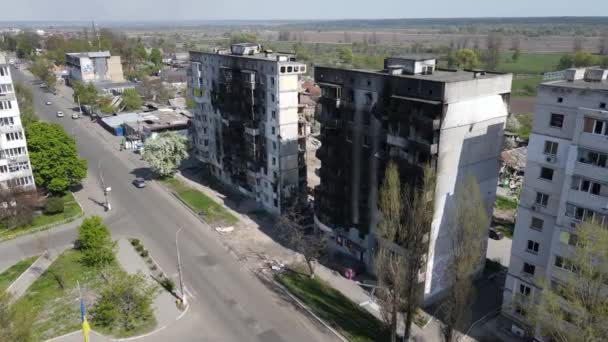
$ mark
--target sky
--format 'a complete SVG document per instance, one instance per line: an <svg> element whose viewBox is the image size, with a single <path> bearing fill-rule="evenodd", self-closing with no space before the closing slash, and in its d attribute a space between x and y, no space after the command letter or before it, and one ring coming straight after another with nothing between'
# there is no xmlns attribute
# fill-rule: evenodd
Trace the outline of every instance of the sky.
<svg viewBox="0 0 608 342"><path fill-rule="evenodd" d="M92 20L105 21L147 21L204 20L265 20L298 19L419 18L471 17L515 17L538 16L587 16L608 15L608 0L516 0L439 0L423 1L401 0L307 0L303 1L285 0L0 0L5 5L0 13L0 21L88 21Z"/></svg>

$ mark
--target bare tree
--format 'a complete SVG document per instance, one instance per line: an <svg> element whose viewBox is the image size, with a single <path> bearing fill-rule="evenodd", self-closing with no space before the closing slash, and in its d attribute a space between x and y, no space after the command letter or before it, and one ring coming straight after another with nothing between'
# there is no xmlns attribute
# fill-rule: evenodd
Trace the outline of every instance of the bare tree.
<svg viewBox="0 0 608 342"><path fill-rule="evenodd" d="M482 264L483 258L482 252L484 240L489 221L486 209L483 202L479 186L474 176L469 176L465 182L456 190L449 226L452 248L452 256L447 268L451 282L451 286L441 307L444 322L441 328L443 337L446 342L453 342L458 340L455 330L464 332L470 323L471 314L470 309L475 297L475 290L473 286L474 276Z"/></svg>
<svg viewBox="0 0 608 342"><path fill-rule="evenodd" d="M583 36L578 35L574 37L573 44L573 51L575 52L582 51L584 47L585 39Z"/></svg>
<svg viewBox="0 0 608 342"><path fill-rule="evenodd" d="M396 339L396 314L403 311L405 319L405 338L409 337L411 330L411 324L420 304L421 294L420 270L424 267L425 258L428 251L428 237L433 215L433 201L435 184L433 171L429 166L425 167L423 177L409 187L402 188L400 181L398 167L391 161L387 166L381 192L379 205L380 219L377 229L378 233L378 251L376 255L375 265L378 276L380 293L380 302L385 321L391 329L391 335Z"/></svg>
<svg viewBox="0 0 608 342"><path fill-rule="evenodd" d="M294 251L301 253L308 268L310 276L313 279L315 275L315 266L319 259L324 255L326 248L326 239L324 235L319 232L313 231L313 229L306 224L306 218L303 213L303 209L294 205L294 206L284 209L277 223L281 239L287 243Z"/></svg>
<svg viewBox="0 0 608 342"><path fill-rule="evenodd" d="M599 47L598 52L602 55L608 55L608 30L601 32L599 39Z"/></svg>
<svg viewBox="0 0 608 342"><path fill-rule="evenodd" d="M530 295L520 294L514 300L515 305L519 307L519 312L528 314L530 321L539 329L541 334L550 340L559 342L580 341L606 341L608 337L608 300L605 294L605 289L608 282L608 230L597 222L585 222L578 225L574 232L561 232L560 240L570 246L571 253L556 256L554 262L555 267L565 270L566 279L555 280L550 283L545 282L540 284L541 291L535 298Z"/></svg>
<svg viewBox="0 0 608 342"><path fill-rule="evenodd" d="M13 228L28 225L33 221L36 207L38 204L37 192L33 191L25 191L21 189L0 189L0 222L4 228Z"/></svg>
<svg viewBox="0 0 608 342"><path fill-rule="evenodd" d="M487 47L486 64L488 68L492 70L497 68L500 62L500 55L502 47L503 41L502 34L495 32L491 32L487 37Z"/></svg>

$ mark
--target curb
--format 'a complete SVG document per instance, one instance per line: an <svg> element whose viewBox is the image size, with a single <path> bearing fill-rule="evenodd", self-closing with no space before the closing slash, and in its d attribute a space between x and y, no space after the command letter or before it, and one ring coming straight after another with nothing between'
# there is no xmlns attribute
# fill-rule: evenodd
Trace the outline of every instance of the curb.
<svg viewBox="0 0 608 342"><path fill-rule="evenodd" d="M278 287L285 293L294 301L301 307L305 310L313 317L343 342L348 342L350 341L319 317L294 295L284 286L274 279L271 279L274 284Z"/></svg>
<svg viewBox="0 0 608 342"><path fill-rule="evenodd" d="M42 255L40 255L25 271L20 274L18 278L17 278L6 288L6 292L10 292L11 289L14 284L18 281L35 265L38 260L44 256Z"/></svg>

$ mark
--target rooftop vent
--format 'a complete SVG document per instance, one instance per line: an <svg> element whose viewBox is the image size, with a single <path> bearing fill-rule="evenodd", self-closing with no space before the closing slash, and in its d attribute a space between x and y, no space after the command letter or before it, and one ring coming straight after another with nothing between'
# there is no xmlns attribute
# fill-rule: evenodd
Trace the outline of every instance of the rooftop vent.
<svg viewBox="0 0 608 342"><path fill-rule="evenodd" d="M584 78L585 73L585 69L583 68L571 68L573 69L568 69L564 71L564 79L569 82L572 82L576 80L580 80Z"/></svg>
<svg viewBox="0 0 608 342"><path fill-rule="evenodd" d="M584 76L584 80L587 82L601 82L606 80L608 75L608 70L596 68L590 68L585 71Z"/></svg>
<svg viewBox="0 0 608 342"><path fill-rule="evenodd" d="M388 69L388 73L391 75L402 75L403 73L403 66L401 65L391 65L386 69Z"/></svg>

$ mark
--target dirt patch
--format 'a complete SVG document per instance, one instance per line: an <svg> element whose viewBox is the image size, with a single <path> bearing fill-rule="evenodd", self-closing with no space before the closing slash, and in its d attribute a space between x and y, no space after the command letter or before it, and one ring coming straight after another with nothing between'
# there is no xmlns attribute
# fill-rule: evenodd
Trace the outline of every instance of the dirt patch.
<svg viewBox="0 0 608 342"><path fill-rule="evenodd" d="M510 109L511 113L518 114L533 113L535 109L536 97L511 97L510 102Z"/></svg>

